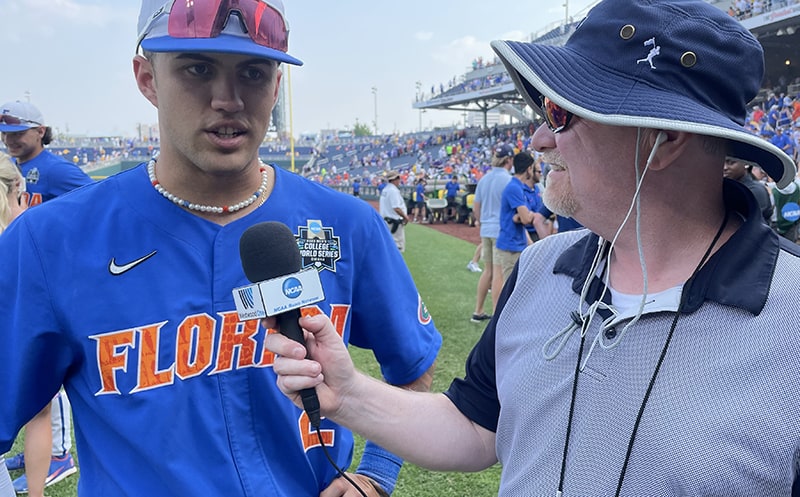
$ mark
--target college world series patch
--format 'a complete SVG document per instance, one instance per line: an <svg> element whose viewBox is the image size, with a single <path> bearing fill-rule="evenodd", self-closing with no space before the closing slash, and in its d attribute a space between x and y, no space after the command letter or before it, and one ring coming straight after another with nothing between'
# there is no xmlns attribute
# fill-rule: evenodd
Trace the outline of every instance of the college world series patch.
<svg viewBox="0 0 800 497"><path fill-rule="evenodd" d="M302 268L314 267L319 271L326 269L336 273L336 263L340 258L341 254L340 245L340 238L334 234L333 227L323 227L321 220L313 220L309 219L305 227L299 225L296 237L301 257Z"/></svg>

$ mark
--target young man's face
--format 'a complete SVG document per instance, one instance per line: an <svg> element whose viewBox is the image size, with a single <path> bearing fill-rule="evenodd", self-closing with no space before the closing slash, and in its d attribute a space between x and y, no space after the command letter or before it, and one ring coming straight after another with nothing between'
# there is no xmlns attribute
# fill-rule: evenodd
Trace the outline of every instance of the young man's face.
<svg viewBox="0 0 800 497"><path fill-rule="evenodd" d="M210 53L158 53L152 61L134 59L134 66L140 90L158 109L162 157L198 168L210 174L235 173L256 160L258 148L266 134L272 110L276 102L281 74L275 61L242 55Z"/></svg>
<svg viewBox="0 0 800 497"><path fill-rule="evenodd" d="M18 163L23 163L37 156L43 150L42 139L45 127L35 127L23 131L13 132L6 132L0 133L3 143L5 144L9 154L17 159Z"/></svg>
<svg viewBox="0 0 800 497"><path fill-rule="evenodd" d="M723 177L739 181L745 174L746 172L746 167L744 163L740 161L729 158L726 158L723 169Z"/></svg>

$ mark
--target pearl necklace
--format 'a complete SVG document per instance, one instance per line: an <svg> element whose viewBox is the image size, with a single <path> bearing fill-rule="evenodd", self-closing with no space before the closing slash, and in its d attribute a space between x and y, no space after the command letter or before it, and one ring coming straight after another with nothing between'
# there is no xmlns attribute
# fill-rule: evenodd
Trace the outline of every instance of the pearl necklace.
<svg viewBox="0 0 800 497"><path fill-rule="evenodd" d="M268 186L268 176L266 167L261 163L260 169L262 177L261 183L257 191L245 200L236 204L223 206L210 206L192 203L178 197L167 191L156 178L155 171L156 158L152 158L148 163L147 168L148 175L152 185L160 194L177 205L194 211L219 214L236 212L249 206L255 202L258 198L263 196Z"/></svg>

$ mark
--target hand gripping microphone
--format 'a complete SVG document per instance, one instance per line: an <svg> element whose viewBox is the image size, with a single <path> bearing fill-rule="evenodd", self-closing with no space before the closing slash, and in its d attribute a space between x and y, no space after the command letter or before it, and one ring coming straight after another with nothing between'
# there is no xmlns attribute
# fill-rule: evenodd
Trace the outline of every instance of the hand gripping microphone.
<svg viewBox="0 0 800 497"><path fill-rule="evenodd" d="M298 273L301 269L301 256L294 235L286 225L278 222L263 222L252 226L245 231L240 240L240 258L245 275L249 281L256 283ZM279 332L291 339L305 345L303 332L299 325L300 311L295 308L276 314ZM314 388L307 388L300 391L303 406L309 418L312 427L318 428L320 423L320 404Z"/></svg>

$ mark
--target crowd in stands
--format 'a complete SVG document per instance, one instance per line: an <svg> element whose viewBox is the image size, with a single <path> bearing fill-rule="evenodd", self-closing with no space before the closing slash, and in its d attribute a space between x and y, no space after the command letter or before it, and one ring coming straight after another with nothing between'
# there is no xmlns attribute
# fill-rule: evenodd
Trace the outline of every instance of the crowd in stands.
<svg viewBox="0 0 800 497"><path fill-rule="evenodd" d="M484 61L482 57L478 57L472 61L472 71L460 77L454 77L446 83L440 83L437 89L436 85L431 85L430 94L420 93L416 96L416 101L425 101L452 95L477 91L483 89L501 85L512 82L510 78L504 69L498 58L495 57L493 61ZM495 69L487 72L481 70L488 68L493 68ZM474 75L475 71L480 71L480 75Z"/></svg>
<svg viewBox="0 0 800 497"><path fill-rule="evenodd" d="M363 186L377 185L387 169L394 169L400 173L401 185L413 185L418 178L448 179L455 174L465 184L476 183L490 167L490 161L494 145L498 142L508 142L520 149L528 149L534 128L533 122L522 125L496 126L486 130L479 128L455 129L431 133L415 133L407 135L394 135L382 138L374 137L370 140L356 145L339 144L319 153L320 157L345 155L354 151L349 161L337 165L325 160L315 160L304 169L304 174L314 180L333 187L349 186L358 178Z"/></svg>
<svg viewBox="0 0 800 497"><path fill-rule="evenodd" d="M769 141L783 150L797 161L800 156L800 99L798 95L791 96L781 93L770 92L764 102L753 106L748 116L746 126L754 133Z"/></svg>
<svg viewBox="0 0 800 497"><path fill-rule="evenodd" d="M752 17L781 8L800 3L800 0L732 0L728 13L732 16L740 20L746 19Z"/></svg>

